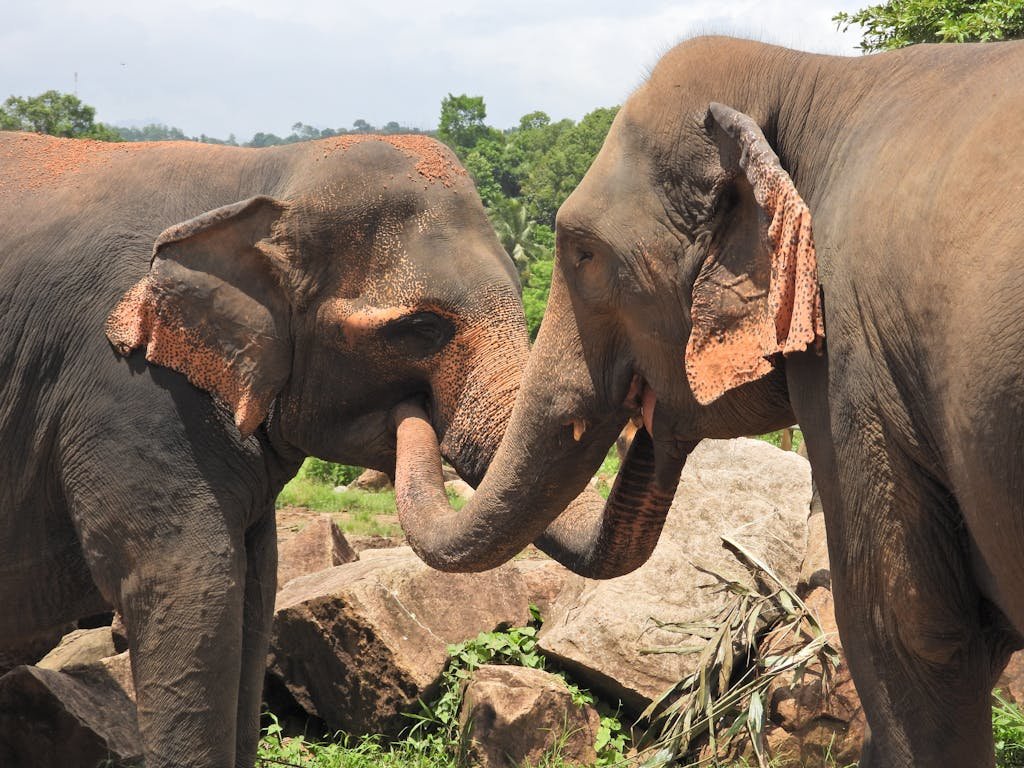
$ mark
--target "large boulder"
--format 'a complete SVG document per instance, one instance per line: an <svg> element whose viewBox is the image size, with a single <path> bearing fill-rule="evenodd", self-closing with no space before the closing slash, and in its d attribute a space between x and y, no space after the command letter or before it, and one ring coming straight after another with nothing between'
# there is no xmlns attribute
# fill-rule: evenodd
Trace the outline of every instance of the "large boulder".
<svg viewBox="0 0 1024 768"><path fill-rule="evenodd" d="M130 666L127 652L117 656L82 665L69 666L60 671L32 666L17 667L0 679L0 765L24 768L52 768L59 765L68 768L94 768L98 765L123 766L142 765L142 752L137 723Z"/></svg>
<svg viewBox="0 0 1024 768"><path fill-rule="evenodd" d="M408 547L364 552L359 561L292 580L278 593L268 672L306 712L323 720L330 729L342 729L351 733L380 733L394 735L412 723L403 713L418 711L418 698L427 699L435 691L447 660L446 645L476 636L479 632L528 623L530 597L525 580L513 564L478 574L446 574L427 568Z"/></svg>
<svg viewBox="0 0 1024 768"><path fill-rule="evenodd" d="M111 626L88 629L74 630L62 638L58 645L34 665L44 669L60 670L66 667L92 663L117 654Z"/></svg>
<svg viewBox="0 0 1024 768"><path fill-rule="evenodd" d="M468 753L471 762L484 768L510 768L521 765L539 765L546 755L560 757L560 765L592 765L596 759L595 742L601 718L592 706L575 704L568 689L561 678L541 670L507 666L486 665L476 669L464 690L460 719L461 731L469 736Z"/></svg>
<svg viewBox="0 0 1024 768"><path fill-rule="evenodd" d="M311 515L306 523L296 531L279 530L278 559L278 589L282 588L293 579L356 560L358 556L349 544L341 531L328 514Z"/></svg>
<svg viewBox="0 0 1024 768"><path fill-rule="evenodd" d="M372 469L365 469L348 487L352 489L374 492L392 489L391 478L386 473Z"/></svg>
<svg viewBox="0 0 1024 768"><path fill-rule="evenodd" d="M679 647L681 635L657 627L656 622L688 622L718 613L730 598L725 593L705 588L715 580L693 566L699 565L725 577L752 585L751 575L721 543L724 534L764 560L785 583L796 585L804 555L811 487L808 461L758 440L740 439L727 441L705 440L689 457L661 539L648 562L630 575L602 582L571 577L540 632L540 645L545 654L581 681L613 701L617 699L635 713L695 669L696 655L660 654L642 655L642 651L660 646Z"/></svg>

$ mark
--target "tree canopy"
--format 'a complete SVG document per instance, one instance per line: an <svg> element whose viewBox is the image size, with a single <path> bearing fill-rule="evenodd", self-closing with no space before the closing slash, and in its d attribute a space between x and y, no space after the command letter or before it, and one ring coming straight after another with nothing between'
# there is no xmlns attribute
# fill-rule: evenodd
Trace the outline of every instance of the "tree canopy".
<svg viewBox="0 0 1024 768"><path fill-rule="evenodd" d="M85 104L75 95L49 90L37 96L31 97L10 96L0 107L0 130L31 131L62 137L90 138L111 141L120 141L121 137L116 130L95 121L95 108Z"/></svg>
<svg viewBox="0 0 1024 768"><path fill-rule="evenodd" d="M884 3L869 6L854 13L838 13L832 18L844 31L852 25L862 26L864 33L860 47L865 53L893 49L917 43L970 42L983 42L1024 37L1024 0L890 0Z"/></svg>

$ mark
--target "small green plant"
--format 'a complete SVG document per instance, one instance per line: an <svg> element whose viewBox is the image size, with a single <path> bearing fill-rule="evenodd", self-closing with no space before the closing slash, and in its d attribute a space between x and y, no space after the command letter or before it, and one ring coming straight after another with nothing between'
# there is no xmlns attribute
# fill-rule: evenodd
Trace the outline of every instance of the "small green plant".
<svg viewBox="0 0 1024 768"><path fill-rule="evenodd" d="M992 716L997 768L1024 768L1024 715L1018 705L1005 699L998 689L993 694L993 702Z"/></svg>
<svg viewBox="0 0 1024 768"><path fill-rule="evenodd" d="M729 594L732 598L717 615L687 623L658 622L656 626L682 635L686 639L678 645L649 649L641 653L699 654L696 670L656 699L640 717L650 719L650 727L640 743L649 754L643 764L644 768L659 768L684 760L695 748L700 737L705 737L712 756L729 750L738 738L748 738L759 768L766 768L769 764L764 745L765 693L772 680L788 674L796 685L811 662L818 660L825 676L824 684L840 659L837 649L831 645L816 617L790 588L786 586L760 558L724 536L723 543L752 572L757 589L702 568L698 569L716 579L708 588ZM764 655L761 641L770 630L797 640L785 654Z"/></svg>
<svg viewBox="0 0 1024 768"><path fill-rule="evenodd" d="M359 467L329 462L314 457L310 457L305 460L301 471L308 478L313 481L332 486L347 485L357 479L364 470Z"/></svg>
<svg viewBox="0 0 1024 768"><path fill-rule="evenodd" d="M442 676L440 694L431 704L421 701L422 713L410 716L416 721L407 734L407 742L429 751L446 750L460 761L466 746L466 735L460 729L458 719L464 685L479 667L486 664L501 664L545 670L545 659L537 645L537 635L540 623L539 611L531 606L534 621L528 626L493 632L482 632L475 639L448 646L450 660ZM595 766L610 766L624 761L628 742L627 734L616 713L608 710L591 693L572 682L563 673L554 672L565 684L576 706L595 705L602 717L595 745L598 757ZM548 756L548 764L555 764L553 756Z"/></svg>

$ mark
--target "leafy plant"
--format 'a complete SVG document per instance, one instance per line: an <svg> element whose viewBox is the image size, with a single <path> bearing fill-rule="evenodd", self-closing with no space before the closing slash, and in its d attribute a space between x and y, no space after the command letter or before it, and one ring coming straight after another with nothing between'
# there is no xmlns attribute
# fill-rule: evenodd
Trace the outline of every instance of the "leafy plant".
<svg viewBox="0 0 1024 768"><path fill-rule="evenodd" d="M466 735L460 729L458 719L464 687L476 669L485 664L501 664L545 670L545 659L537 645L540 616L535 607L530 607L534 620L529 626L513 628L505 631L482 632L474 639L448 646L449 662L442 676L440 693L432 704L421 701L422 713L410 716L416 721L409 731L406 740L418 748L432 751L445 750L461 759L467 742ZM597 766L610 766L624 761L629 739L617 715L601 705L590 692L573 683L562 673L555 671L565 684L576 706L595 705L602 715L595 746L598 755Z"/></svg>
<svg viewBox="0 0 1024 768"><path fill-rule="evenodd" d="M347 485L359 477L363 469L355 466L333 463L313 457L309 457L305 461L301 471L311 480L332 486Z"/></svg>
<svg viewBox="0 0 1024 768"><path fill-rule="evenodd" d="M1024 768L1024 715L1019 706L1006 700L999 690L993 692L994 703L992 712L993 732L995 746L997 768Z"/></svg>
<svg viewBox="0 0 1024 768"><path fill-rule="evenodd" d="M678 645L648 649L641 653L698 654L697 669L654 701L641 716L652 723L640 743L649 754L643 768L660 768L685 757L694 750L700 737L705 737L712 755L731 749L740 737L748 737L758 765L764 768L768 765L763 736L766 719L764 694L773 680L788 674L797 685L809 665L817 659L824 673L823 684L828 685L830 673L839 663L839 652L829 642L819 622L798 596L775 575L767 564L733 540L723 536L723 544L753 573L756 589L706 569L698 568L716 580L706 588L731 595L727 605L716 615L690 623L657 622L657 627L680 634L683 639ZM770 630L799 640L785 654L763 655L761 641Z"/></svg>

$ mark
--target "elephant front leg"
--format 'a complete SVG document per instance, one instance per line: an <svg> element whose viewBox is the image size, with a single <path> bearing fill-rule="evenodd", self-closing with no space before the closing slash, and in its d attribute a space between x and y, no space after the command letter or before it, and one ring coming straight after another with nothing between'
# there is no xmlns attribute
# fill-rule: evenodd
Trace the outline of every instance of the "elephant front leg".
<svg viewBox="0 0 1024 768"><path fill-rule="evenodd" d="M985 620L986 606L972 578L968 563L968 543L960 514L950 494L901 453L880 423L859 425L857 439L837 439L837 476L828 481L816 474L819 485L832 485L825 507L837 618L846 655L870 725L870 736L860 764L862 768L922 768L952 766L985 768L994 765L990 697L996 655Z"/></svg>
<svg viewBox="0 0 1024 768"><path fill-rule="evenodd" d="M243 596L247 561L227 536L212 536L171 543L163 540L161 553L148 552L122 582L121 602L126 621L137 700L139 726L147 768L161 768L186 765L196 768L230 768L235 765L236 733L242 641Z"/></svg>
<svg viewBox="0 0 1024 768"><path fill-rule="evenodd" d="M277 580L277 540L274 508L270 507L261 520L246 533L247 566L244 596L244 615L240 683L238 701L236 763L237 768L252 768L255 761L259 735L259 719L270 635L273 619Z"/></svg>

